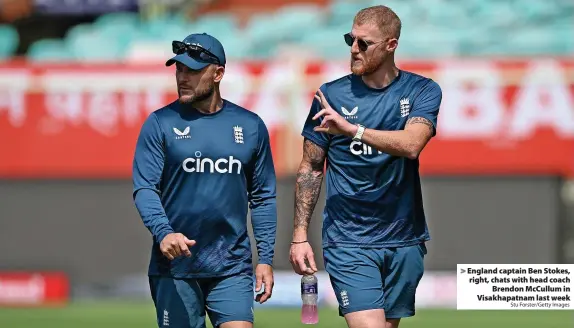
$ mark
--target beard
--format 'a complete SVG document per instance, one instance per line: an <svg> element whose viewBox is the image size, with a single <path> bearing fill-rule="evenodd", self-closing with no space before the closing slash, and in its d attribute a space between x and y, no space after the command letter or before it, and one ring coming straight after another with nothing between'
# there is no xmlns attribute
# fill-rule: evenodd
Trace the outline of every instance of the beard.
<svg viewBox="0 0 574 328"><path fill-rule="evenodd" d="M207 83L204 85L199 85L192 91L185 91L189 93L182 95L181 91L178 88L178 92L179 100L180 104L188 105L202 101L210 98L213 94L215 90L215 83Z"/></svg>
<svg viewBox="0 0 574 328"><path fill-rule="evenodd" d="M375 58L371 56L371 57L366 60L362 60L359 62L355 62L351 56L350 62L350 66L351 72L355 75L359 76L368 75L376 71L383 63L385 59L384 57Z"/></svg>

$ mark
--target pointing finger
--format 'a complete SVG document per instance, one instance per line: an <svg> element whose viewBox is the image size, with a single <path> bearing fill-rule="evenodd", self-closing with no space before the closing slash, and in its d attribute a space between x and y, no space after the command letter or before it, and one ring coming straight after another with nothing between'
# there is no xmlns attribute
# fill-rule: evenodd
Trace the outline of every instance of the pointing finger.
<svg viewBox="0 0 574 328"><path fill-rule="evenodd" d="M324 95L321 90L322 89L318 89L318 93L320 98L319 98L321 102L322 103L323 103L325 107L327 106L327 102L325 97L324 96Z"/></svg>
<svg viewBox="0 0 574 328"><path fill-rule="evenodd" d="M313 120L315 120L319 118L327 113L327 110L325 109L323 109L317 113L313 118Z"/></svg>

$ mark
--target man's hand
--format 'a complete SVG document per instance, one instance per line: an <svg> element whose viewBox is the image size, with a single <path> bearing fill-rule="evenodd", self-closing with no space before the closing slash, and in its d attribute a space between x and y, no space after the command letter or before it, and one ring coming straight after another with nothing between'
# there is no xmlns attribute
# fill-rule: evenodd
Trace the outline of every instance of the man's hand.
<svg viewBox="0 0 574 328"><path fill-rule="evenodd" d="M313 274L318 271L316 265L314 258L314 254L311 245L307 242L304 243L292 244L290 250L290 261L295 272L300 275L309 275ZM306 262L310 265L308 267Z"/></svg>
<svg viewBox="0 0 574 328"><path fill-rule="evenodd" d="M353 137L355 135L358 128L357 126L349 122L333 109L328 103L321 90L319 88L318 92L319 94L314 97L319 100L322 108L312 119L315 120L322 118L321 124L313 129L314 131L321 132L325 132L330 134L337 135L341 134L349 137Z"/></svg>
<svg viewBox="0 0 574 328"><path fill-rule="evenodd" d="M259 293L262 288L263 283L265 285L263 294L257 294L255 300L261 304L262 304L271 298L272 292L274 286L274 282L273 271L272 266L265 264L259 264L256 268L256 292Z"/></svg>
<svg viewBox="0 0 574 328"><path fill-rule="evenodd" d="M179 256L184 255L189 258L191 255L189 248L196 244L196 240L190 240L181 233L170 233L161 241L160 245L160 249L164 256L165 256L170 260L172 260Z"/></svg>

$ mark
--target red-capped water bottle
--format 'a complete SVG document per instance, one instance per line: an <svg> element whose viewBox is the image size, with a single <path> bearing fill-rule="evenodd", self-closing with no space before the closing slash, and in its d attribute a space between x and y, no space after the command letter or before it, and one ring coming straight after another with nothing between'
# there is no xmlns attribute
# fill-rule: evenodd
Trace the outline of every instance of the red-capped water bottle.
<svg viewBox="0 0 574 328"><path fill-rule="evenodd" d="M314 324L318 323L318 309L317 305L318 301L318 281L315 275L304 275L301 280L301 295L302 301L301 322L304 324Z"/></svg>

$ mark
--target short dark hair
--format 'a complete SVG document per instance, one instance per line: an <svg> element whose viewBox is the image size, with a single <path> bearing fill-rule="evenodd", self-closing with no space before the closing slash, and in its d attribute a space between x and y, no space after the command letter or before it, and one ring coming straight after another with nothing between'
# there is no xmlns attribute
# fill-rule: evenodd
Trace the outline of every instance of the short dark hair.
<svg viewBox="0 0 574 328"><path fill-rule="evenodd" d="M397 40L400 36L401 28L401 20L395 12L388 7L381 5L369 7L359 10L354 19L353 24L360 25L372 23L377 26L385 37L396 38Z"/></svg>

